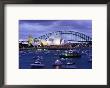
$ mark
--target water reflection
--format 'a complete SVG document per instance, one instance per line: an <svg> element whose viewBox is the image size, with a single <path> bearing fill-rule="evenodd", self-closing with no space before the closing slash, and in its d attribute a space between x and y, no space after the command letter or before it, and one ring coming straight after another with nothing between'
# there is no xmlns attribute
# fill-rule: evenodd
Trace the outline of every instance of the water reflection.
<svg viewBox="0 0 110 88"><path fill-rule="evenodd" d="M20 68L28 69L33 68L38 69L36 68L50 69L54 68L58 69L62 68L60 69L88 69L92 68L92 50L91 48L88 48L84 49L75 49L71 50L73 49L69 50L46 50L46 49L44 50L40 49L36 50L22 51L20 51L20 62L19 64ZM77 57L80 53L81 57ZM60 55L65 55L62 57L60 57ZM68 56L70 57L67 57Z"/></svg>

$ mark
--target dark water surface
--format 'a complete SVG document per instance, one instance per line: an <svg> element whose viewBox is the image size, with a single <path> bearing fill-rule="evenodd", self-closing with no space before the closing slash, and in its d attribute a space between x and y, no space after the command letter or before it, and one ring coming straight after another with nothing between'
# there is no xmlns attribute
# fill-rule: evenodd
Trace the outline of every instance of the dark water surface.
<svg viewBox="0 0 110 88"><path fill-rule="evenodd" d="M65 52L65 51L69 51L67 50L23 50L19 52L19 68L22 69L31 69L31 64L33 64L36 60L36 58L39 58L41 63L45 65L44 68L45 69L52 69L54 68L53 65L57 59L61 61L62 63L62 68L66 68L71 68L73 66L73 67L75 66L76 69L92 69L92 49L90 48L84 48L82 49L76 49L81 55L81 57L73 58L59 58L59 55ZM68 65L70 66L68 67L67 63L74 63L74 65Z"/></svg>

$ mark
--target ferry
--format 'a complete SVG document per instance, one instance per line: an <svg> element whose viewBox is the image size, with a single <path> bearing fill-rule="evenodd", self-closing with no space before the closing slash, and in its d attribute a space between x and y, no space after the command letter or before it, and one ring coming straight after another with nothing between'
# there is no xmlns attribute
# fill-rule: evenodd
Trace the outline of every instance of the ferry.
<svg viewBox="0 0 110 88"><path fill-rule="evenodd" d="M66 51L58 56L61 58L72 58L79 57L77 58L81 57L81 54L77 51L71 50L67 51L66 49Z"/></svg>

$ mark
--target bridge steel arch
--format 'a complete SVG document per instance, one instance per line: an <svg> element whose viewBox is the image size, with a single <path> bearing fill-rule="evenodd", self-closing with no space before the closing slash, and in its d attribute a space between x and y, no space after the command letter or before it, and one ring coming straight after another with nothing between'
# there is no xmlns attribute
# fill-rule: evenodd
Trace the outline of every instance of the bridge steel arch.
<svg viewBox="0 0 110 88"><path fill-rule="evenodd" d="M92 38L91 37L79 32L71 31L57 31L49 33L48 33L37 38L34 38L38 40L41 39L47 40L48 39L52 36L60 36L62 39L62 36L68 34L68 35L66 36L71 35L71 37L70 41L74 41L81 42L86 41L84 42L91 41L92 41Z"/></svg>

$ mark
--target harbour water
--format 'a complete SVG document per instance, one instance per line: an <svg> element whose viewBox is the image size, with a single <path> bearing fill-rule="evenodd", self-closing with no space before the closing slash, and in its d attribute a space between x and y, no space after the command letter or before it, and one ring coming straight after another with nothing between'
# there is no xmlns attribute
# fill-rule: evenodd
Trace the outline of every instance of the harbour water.
<svg viewBox="0 0 110 88"><path fill-rule="evenodd" d="M70 50L49 50L43 49L45 50L40 49L36 50L20 50L19 55L19 69L31 69L31 66L34 62L35 64L36 59L40 61L44 66L42 69L52 69L56 68L54 66L55 61L59 60L62 64L61 70L62 69L72 69L70 68L77 69L92 69L92 48L89 47L85 48L75 49L77 52L81 54L81 57L65 58L60 58L59 55L65 52L67 52Z"/></svg>

